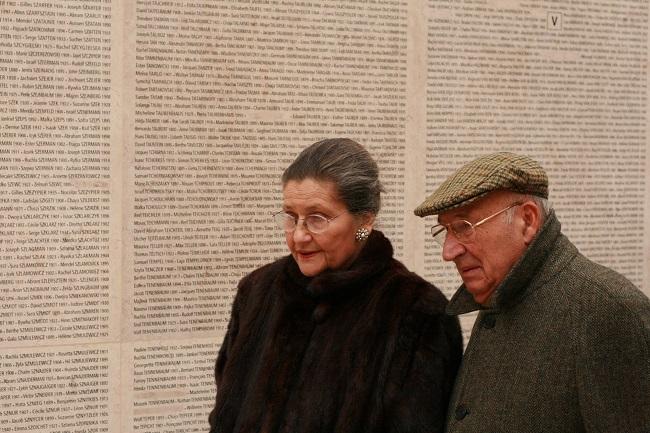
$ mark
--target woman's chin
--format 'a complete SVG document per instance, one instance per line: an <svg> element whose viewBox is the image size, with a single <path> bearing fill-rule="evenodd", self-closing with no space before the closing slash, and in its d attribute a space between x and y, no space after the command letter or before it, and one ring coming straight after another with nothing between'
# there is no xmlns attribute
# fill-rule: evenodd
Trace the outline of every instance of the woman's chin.
<svg viewBox="0 0 650 433"><path fill-rule="evenodd" d="M308 277L312 277L318 275L326 269L326 266L317 256L303 257L298 253L298 257L294 257L302 274Z"/></svg>

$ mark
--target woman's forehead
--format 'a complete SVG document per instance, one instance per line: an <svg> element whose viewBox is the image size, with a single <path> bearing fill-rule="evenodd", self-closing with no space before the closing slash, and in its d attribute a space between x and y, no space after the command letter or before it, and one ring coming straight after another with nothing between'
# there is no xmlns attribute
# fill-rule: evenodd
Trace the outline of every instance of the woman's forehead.
<svg viewBox="0 0 650 433"><path fill-rule="evenodd" d="M307 178L307 179L296 181L290 181L286 183L283 189L283 200L285 206L299 206L305 210L325 208L337 208L343 205L338 196L337 190L334 184L329 181L324 181Z"/></svg>

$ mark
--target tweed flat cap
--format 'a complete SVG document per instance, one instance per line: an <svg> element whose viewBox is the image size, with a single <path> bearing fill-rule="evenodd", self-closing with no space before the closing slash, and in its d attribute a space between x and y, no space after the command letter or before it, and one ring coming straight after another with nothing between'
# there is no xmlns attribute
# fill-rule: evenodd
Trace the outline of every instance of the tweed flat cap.
<svg viewBox="0 0 650 433"><path fill-rule="evenodd" d="M466 205L492 191L499 190L506 190L548 198L548 179L544 170L537 162L526 156L505 152L499 152L480 157L468 163L459 169L442 183L427 199L414 210L415 215L422 217L429 215L436 215L447 210Z"/></svg>

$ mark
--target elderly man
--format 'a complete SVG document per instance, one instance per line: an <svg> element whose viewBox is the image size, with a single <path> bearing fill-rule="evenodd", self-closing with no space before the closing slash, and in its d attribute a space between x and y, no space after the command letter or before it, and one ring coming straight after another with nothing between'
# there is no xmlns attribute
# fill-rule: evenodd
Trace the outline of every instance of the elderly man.
<svg viewBox="0 0 650 433"><path fill-rule="evenodd" d="M480 310L466 349L450 403L447 421L447 433L570 433L593 432L650 433L650 300L623 276L584 257L561 232L560 224L553 211L547 208L548 184L546 173L539 164L527 157L509 153L496 153L479 158L460 168L414 211L419 216L438 215L438 224L432 228L433 237L442 247L443 260L453 261L464 283L451 299L446 312L454 315Z"/></svg>

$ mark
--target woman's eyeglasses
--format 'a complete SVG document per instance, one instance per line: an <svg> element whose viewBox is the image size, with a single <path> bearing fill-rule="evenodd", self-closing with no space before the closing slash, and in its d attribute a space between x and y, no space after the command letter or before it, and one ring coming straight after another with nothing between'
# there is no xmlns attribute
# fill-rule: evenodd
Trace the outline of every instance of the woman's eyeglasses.
<svg viewBox="0 0 650 433"><path fill-rule="evenodd" d="M324 232L329 226L330 222L342 214L330 218L317 214L311 214L302 218L303 224L307 231L316 234ZM295 216L282 211L281 211L273 215L273 218L277 225L286 232L293 232L297 227L301 219Z"/></svg>

